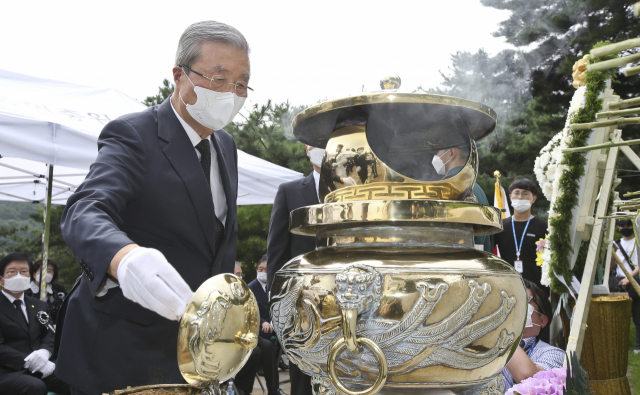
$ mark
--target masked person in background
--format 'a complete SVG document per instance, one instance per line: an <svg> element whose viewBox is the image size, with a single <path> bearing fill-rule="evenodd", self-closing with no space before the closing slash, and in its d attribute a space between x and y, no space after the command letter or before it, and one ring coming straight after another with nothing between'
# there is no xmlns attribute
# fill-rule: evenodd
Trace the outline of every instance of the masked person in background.
<svg viewBox="0 0 640 395"><path fill-rule="evenodd" d="M250 77L249 46L243 35L233 27L215 21L204 21L189 26L179 39L173 71L175 89L169 100L142 112L126 115L107 124L100 134L97 158L83 183L68 200L61 222L63 236L82 268L83 274L66 300L60 312L64 317L56 333L60 343L56 372L60 378L70 383L74 394L100 394L132 386L184 382L176 360L178 322L195 290L206 280L217 273L233 273L237 240L236 204L238 183L237 151L234 139L223 128L230 123L243 105L250 89L248 83Z"/></svg>
<svg viewBox="0 0 640 395"><path fill-rule="evenodd" d="M460 172L469 159L470 152L467 145L460 145L460 146L448 149L439 150L433 158L432 163L437 174L441 176L445 179L452 177ZM474 236L474 243L477 245L482 245L484 251L488 252L492 252L491 243L491 238L488 234L483 236ZM475 182L472 190L479 204L489 205L486 195L481 187Z"/></svg>
<svg viewBox="0 0 640 395"><path fill-rule="evenodd" d="M293 210L305 206L320 204L320 196L319 192L321 168L325 150L317 148L306 146L306 150L314 169L309 175L301 179L281 184L278 189L272 211L267 244L267 285L271 287L275 274L286 262L297 256L314 250L316 245L315 237L296 235L289 232L289 213ZM291 394L300 395L312 395L311 376L305 375L295 364L289 363L289 369L291 380ZM331 174L323 173L322 178L333 183ZM323 181L322 185L326 185Z"/></svg>
<svg viewBox="0 0 640 395"><path fill-rule="evenodd" d="M45 278L47 286L46 289L46 301L48 308L49 315L51 316L51 322L55 324L57 321L58 312L66 295L66 291L63 285L56 282L58 275L58 267L57 263L48 259L47 274ZM40 297L40 282L41 278L40 273L42 264L42 260L37 260L32 266L33 278L31 282L30 287L25 293L27 295L39 299Z"/></svg>
<svg viewBox="0 0 640 395"><path fill-rule="evenodd" d="M280 395L284 394L279 387L279 378L277 358L277 354L274 345L270 340L275 334L272 326L268 302L268 295L269 289L267 285L267 255L265 254L258 263L256 270L257 274L257 278L248 284L255 296L259 307L261 325L260 332L260 337L258 341L258 347L260 348L262 356L262 367L268 391L268 395Z"/></svg>
<svg viewBox="0 0 640 395"><path fill-rule="evenodd" d="M522 338L516 351L503 370L503 388L505 392L515 384L531 377L539 371L562 367L565 359L565 351L550 345L543 341L542 337L548 337L550 317L552 317L551 305L545 293L534 283L525 279L524 281L529 299L528 306L528 314Z"/></svg>
<svg viewBox="0 0 640 395"><path fill-rule="evenodd" d="M614 241L613 246L617 256L634 279L640 283L637 246L633 229L633 222L629 219L615 221L620 233L623 237ZM610 276L610 292L628 292L629 296L632 300L632 316L635 327L636 339L634 354L640 354L640 297L637 293L622 269L618 266L616 261L612 257L611 264L612 271L615 269L615 275Z"/></svg>
<svg viewBox="0 0 640 395"><path fill-rule="evenodd" d="M494 246L498 244L501 257L510 264L526 279L540 287L548 294L548 287L543 287L540 283L542 272L541 267L536 265L536 242L546 237L547 231L547 222L531 215L531 208L537 197L537 187L530 179L522 178L514 181L509 188L509 195L514 211L513 217L503 219L503 232L494 235Z"/></svg>
<svg viewBox="0 0 640 395"><path fill-rule="evenodd" d="M3 289L0 293L0 393L4 395L46 395L49 391L68 395L70 387L55 376L55 364L51 361L54 345L54 335L50 328L51 322L47 310L47 304L39 299L25 295L25 291L29 289L31 276L28 258L23 253L11 253L0 260L0 285Z"/></svg>

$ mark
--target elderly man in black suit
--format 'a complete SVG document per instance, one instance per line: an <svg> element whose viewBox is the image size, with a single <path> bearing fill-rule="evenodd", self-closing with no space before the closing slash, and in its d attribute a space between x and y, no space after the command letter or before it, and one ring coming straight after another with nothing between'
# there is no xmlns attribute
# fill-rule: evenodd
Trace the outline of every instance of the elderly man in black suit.
<svg viewBox="0 0 640 395"><path fill-rule="evenodd" d="M2 289L0 296L0 392L4 395L45 395L50 391L62 394L69 394L69 386L54 375L55 365L50 359L54 344L54 335L51 329L46 302L24 295L30 284L30 266L27 257L21 253L11 253L0 260L0 285Z"/></svg>
<svg viewBox="0 0 640 395"><path fill-rule="evenodd" d="M315 170L304 178L281 184L278 189L273 206L267 244L268 251L267 280L268 285L272 284L275 274L283 265L296 256L315 250L315 237L296 235L289 232L289 213L293 210L305 206L320 204L319 191L320 173L325 150L317 148L306 146L307 154ZM291 393L298 395L312 395L311 377L305 374L294 364L290 362ZM329 179L338 178L334 173Z"/></svg>
<svg viewBox="0 0 640 395"><path fill-rule="evenodd" d="M107 124L98 139L98 155L85 180L68 201L62 220L62 233L84 272L67 299L60 313L64 320L58 319L59 349L56 374L71 385L73 394L99 394L138 385L183 382L176 359L178 322L195 290L207 279L218 273L233 273L237 240L236 206L238 173L236 145L233 138L223 129L239 111L248 95L250 74L249 47L243 35L233 27L214 21L194 23L186 29L179 41L173 73L175 88L171 98L142 112L126 115Z"/></svg>

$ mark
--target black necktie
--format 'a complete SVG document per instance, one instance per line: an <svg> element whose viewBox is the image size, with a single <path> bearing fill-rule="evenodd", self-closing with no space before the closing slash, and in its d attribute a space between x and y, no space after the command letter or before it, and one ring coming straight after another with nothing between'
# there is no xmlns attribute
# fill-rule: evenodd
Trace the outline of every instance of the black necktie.
<svg viewBox="0 0 640 395"><path fill-rule="evenodd" d="M204 139L199 143L195 147L201 154L200 162L206 178L206 179L210 189L211 187L210 173L211 169L211 144L209 139ZM224 237L224 224L214 215L215 229L214 233L215 245L215 249L214 253L216 256L218 251L221 243ZM214 214L215 212L215 204L214 206Z"/></svg>
<svg viewBox="0 0 640 395"><path fill-rule="evenodd" d="M194 147L200 152L201 156L200 160L201 166L204 172L207 182L210 188L211 183L210 179L211 159L211 148L209 139L204 139Z"/></svg>
<svg viewBox="0 0 640 395"><path fill-rule="evenodd" d="M24 314L21 308L22 302L20 299L15 299L13 302L13 303L17 310L19 314L24 321L28 328L28 323Z"/></svg>

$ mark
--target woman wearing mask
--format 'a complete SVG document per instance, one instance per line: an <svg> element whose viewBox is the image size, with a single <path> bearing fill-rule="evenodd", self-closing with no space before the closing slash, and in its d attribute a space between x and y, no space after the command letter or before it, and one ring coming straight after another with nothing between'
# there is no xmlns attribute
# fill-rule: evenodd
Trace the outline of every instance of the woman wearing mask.
<svg viewBox="0 0 640 395"><path fill-rule="evenodd" d="M55 282L58 277L58 267L57 263L48 259L47 274L45 278L47 286L46 289L46 300L49 313L51 317L51 322L55 324L57 319L57 315L66 294L67 294L63 285ZM42 260L38 260L33 264L32 269L33 276L30 284L30 288L24 293L27 295L39 299L40 299L40 285Z"/></svg>
<svg viewBox="0 0 640 395"><path fill-rule="evenodd" d="M515 384L532 376L539 371L562 367L565 359L565 352L544 342L540 337L548 337L549 325L551 314L551 305L545 293L535 284L528 280L524 279L529 299L527 320L521 341L516 351L503 370L503 388L505 392Z"/></svg>

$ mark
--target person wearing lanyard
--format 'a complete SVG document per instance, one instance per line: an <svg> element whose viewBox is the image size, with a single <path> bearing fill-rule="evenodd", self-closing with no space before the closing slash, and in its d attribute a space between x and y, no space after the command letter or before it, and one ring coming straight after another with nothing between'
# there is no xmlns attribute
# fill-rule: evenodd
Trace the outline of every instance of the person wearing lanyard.
<svg viewBox="0 0 640 395"><path fill-rule="evenodd" d="M552 346L541 340L542 336L549 331L548 325L551 315L551 304L542 289L532 282L524 279L529 299L527 319L521 342L510 360L502 371L503 377L503 388L505 392L515 384L533 376L537 372L563 366L565 352L561 349Z"/></svg>
<svg viewBox="0 0 640 395"><path fill-rule="evenodd" d="M536 242L546 237L547 231L547 222L532 216L531 209L537 198L537 186L530 180L524 178L514 181L509 188L509 195L514 211L513 216L503 220L503 232L494 235L494 246L498 246L500 256L509 263L526 279L540 286L542 272L540 267L536 265ZM548 295L548 288L543 287L544 292Z"/></svg>

